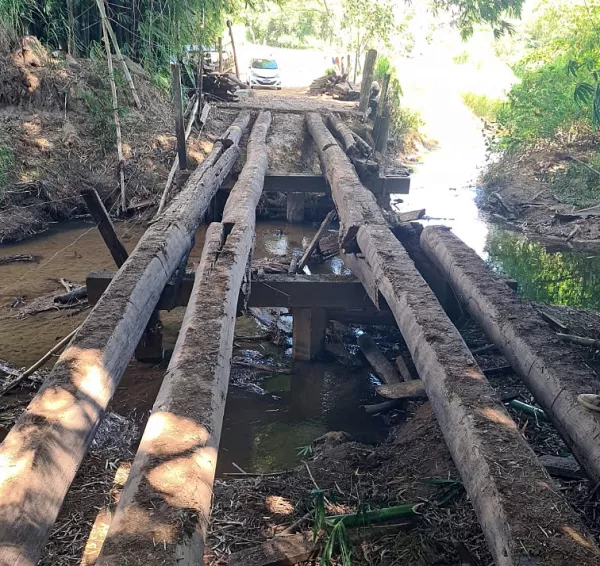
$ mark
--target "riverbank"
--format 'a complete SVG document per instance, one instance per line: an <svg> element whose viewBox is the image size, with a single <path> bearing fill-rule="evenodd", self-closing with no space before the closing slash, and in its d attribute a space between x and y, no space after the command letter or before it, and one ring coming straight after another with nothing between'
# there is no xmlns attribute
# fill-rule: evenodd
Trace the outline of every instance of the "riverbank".
<svg viewBox="0 0 600 566"><path fill-rule="evenodd" d="M495 162L490 164L483 177L483 193L478 200L478 205L492 216L493 220L531 236L550 246L567 249L576 249L596 253L600 252L600 175L590 163L594 156L593 140L583 140L568 147L550 143L540 143L537 147L521 149L505 153Z"/></svg>

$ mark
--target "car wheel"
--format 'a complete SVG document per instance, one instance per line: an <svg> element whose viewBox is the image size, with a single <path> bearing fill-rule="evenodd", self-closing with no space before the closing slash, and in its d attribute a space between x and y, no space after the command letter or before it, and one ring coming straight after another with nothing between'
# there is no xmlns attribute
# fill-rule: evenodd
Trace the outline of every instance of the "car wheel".
<svg viewBox="0 0 600 566"><path fill-rule="evenodd" d="M277 87L277 90L282 90L282 87Z"/></svg>

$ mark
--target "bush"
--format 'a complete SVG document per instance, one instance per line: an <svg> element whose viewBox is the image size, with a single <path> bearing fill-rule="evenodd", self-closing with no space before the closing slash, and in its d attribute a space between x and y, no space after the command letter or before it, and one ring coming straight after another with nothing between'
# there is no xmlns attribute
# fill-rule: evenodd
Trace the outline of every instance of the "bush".
<svg viewBox="0 0 600 566"><path fill-rule="evenodd" d="M498 113L503 103L501 100L488 97L487 95L480 95L470 92L462 93L463 103L479 118L488 122L496 123Z"/></svg>
<svg viewBox="0 0 600 566"><path fill-rule="evenodd" d="M518 74L521 82L513 86L508 96L508 103L498 109L497 120L502 129L505 130L503 145L508 148L520 145L532 144L541 139L552 140L559 138L567 141L572 140L575 135L584 131L590 131L591 124L589 117L591 113L590 104L581 104L575 101L573 94L573 83L567 79L566 72L567 61L562 57L553 62L533 70L521 70Z"/></svg>
<svg viewBox="0 0 600 566"><path fill-rule="evenodd" d="M421 129L425 124L419 112L405 107L397 106L392 108L391 119L391 129L392 135L398 139L401 145L402 151L409 151L413 149L416 142L421 140Z"/></svg>

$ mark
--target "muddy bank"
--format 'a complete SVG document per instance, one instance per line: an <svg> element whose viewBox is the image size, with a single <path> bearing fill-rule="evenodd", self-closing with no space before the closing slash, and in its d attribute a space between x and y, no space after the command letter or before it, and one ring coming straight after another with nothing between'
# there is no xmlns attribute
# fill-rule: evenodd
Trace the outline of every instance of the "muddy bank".
<svg viewBox="0 0 600 566"><path fill-rule="evenodd" d="M503 154L496 163L492 163L484 176L483 193L478 200L479 207L491 214L492 219L540 240L543 243L567 249L574 248L595 252L600 251L600 208L595 207L600 201L600 196L590 189L588 176L596 175L588 164L591 148L589 143L583 142L568 148L546 143L533 148Z"/></svg>

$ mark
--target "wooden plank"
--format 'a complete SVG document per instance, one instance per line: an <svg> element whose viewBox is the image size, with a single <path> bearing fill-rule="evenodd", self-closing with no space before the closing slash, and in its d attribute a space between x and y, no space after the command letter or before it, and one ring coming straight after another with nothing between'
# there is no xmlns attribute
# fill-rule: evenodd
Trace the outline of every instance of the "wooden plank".
<svg viewBox="0 0 600 566"><path fill-rule="evenodd" d="M399 372L402 378L406 383L412 380L411 374L406 364L402 355L396 356L396 364Z"/></svg>
<svg viewBox="0 0 600 566"><path fill-rule="evenodd" d="M471 500L497 566L568 564L597 564L598 550L579 519L556 489L502 404L495 401L494 392L456 329L402 247L378 212L366 189L353 181L351 172L337 171L351 167L342 151L330 134L328 139L320 116L312 114L307 117L310 132L316 137L322 166L327 173L341 220L346 231L354 230L357 244L364 255L378 288L388 303L410 352L417 371L423 382L446 442ZM536 505L514 505L515 493L524 494ZM531 525L541 526L539 534ZM553 532L553 537L547 538L546 532Z"/></svg>
<svg viewBox="0 0 600 566"><path fill-rule="evenodd" d="M239 154L238 143L249 121L249 115L244 113L230 127L226 135L234 144L222 154L216 165L199 178L192 175L186 186L156 222L150 226L59 359L40 390L6 437L0 448L0 513L3 519L0 534L0 565L31 566L37 563L71 482L93 438L99 423L169 278L193 243L193 236L214 193L235 162Z"/></svg>
<svg viewBox="0 0 600 566"><path fill-rule="evenodd" d="M363 333L358 338L358 345L364 355L371 365L377 375L385 384L390 385L397 384L402 381L398 372L387 359L380 350L371 336L367 333Z"/></svg>
<svg viewBox="0 0 600 566"><path fill-rule="evenodd" d="M545 467L549 474L552 476L570 479L581 479L586 477L584 473L581 469L578 463L574 458L570 458L547 455L542 455L539 459L541 464Z"/></svg>
<svg viewBox="0 0 600 566"><path fill-rule="evenodd" d="M228 563L229 566L292 566L306 561L317 556L319 551L320 545L314 541L312 533L301 533L294 535L276 537L257 546L231 554Z"/></svg>
<svg viewBox="0 0 600 566"><path fill-rule="evenodd" d="M424 388L423 382L420 380L411 380L406 382L401 382L389 385L382 385L377 387L377 393L382 396L389 399L426 399L427 395Z"/></svg>
<svg viewBox="0 0 600 566"><path fill-rule="evenodd" d="M238 296L254 241L255 229L255 213L268 163L265 138L272 119L269 113L262 113L257 119L249 139L246 164L230 197L233 206L225 210L222 223L214 223L209 226L197 275L172 358L155 403L96 565L157 566L167 564L194 566L201 564L209 521L213 484L230 371Z"/></svg>
<svg viewBox="0 0 600 566"><path fill-rule="evenodd" d="M306 174L291 174L273 174L266 176L265 181L264 192L270 192L297 193L302 192L330 194L330 190L326 180L322 175ZM375 195L386 194L408 194L410 186L410 176L382 176L372 185L368 187ZM232 179L228 179L222 186L220 190L229 191L235 182L235 174Z"/></svg>
<svg viewBox="0 0 600 566"><path fill-rule="evenodd" d="M307 265L309 259L316 248L319 241L327 228L336 215L336 211L332 209L327 215L321 224L319 228L309 244L303 255L297 265L296 270L301 272L306 264Z"/></svg>
<svg viewBox="0 0 600 566"><path fill-rule="evenodd" d="M113 224L98 194L94 188L84 189L81 194L96 225L116 264L119 268L124 264L128 257L128 253L116 234Z"/></svg>
<svg viewBox="0 0 600 566"><path fill-rule="evenodd" d="M600 391L597 377L573 348L563 342L538 315L530 303L523 301L499 278L488 267L479 256L450 231L427 227L421 235L421 244L424 251L450 281L469 312L480 325L488 337L504 355L527 386L553 423L581 465L595 482L600 481L600 421L596 413L588 410L577 402L577 396L581 393L596 393Z"/></svg>
<svg viewBox="0 0 600 566"><path fill-rule="evenodd" d="M377 50L371 49L366 52L361 84L360 99L358 110L360 113L364 113L368 109L375 64L377 57Z"/></svg>
<svg viewBox="0 0 600 566"><path fill-rule="evenodd" d="M248 299L248 307L272 307L305 308L318 307L336 309L348 308L376 310L359 280L351 276L338 276L330 274L309 276L303 275L276 274L263 276L252 280L250 297ZM184 275L179 293L175 299L171 294L174 286L170 281L166 286L157 307L161 310L169 310L176 307L187 305L194 282L194 273ZM88 274L86 284L88 291L88 301L92 304L96 304L116 273L108 271L99 271Z"/></svg>
<svg viewBox="0 0 600 566"><path fill-rule="evenodd" d="M293 320L293 359L307 361L315 359L322 350L325 342L325 334L327 323L327 314L325 309L317 308L294 308L292 312Z"/></svg>

